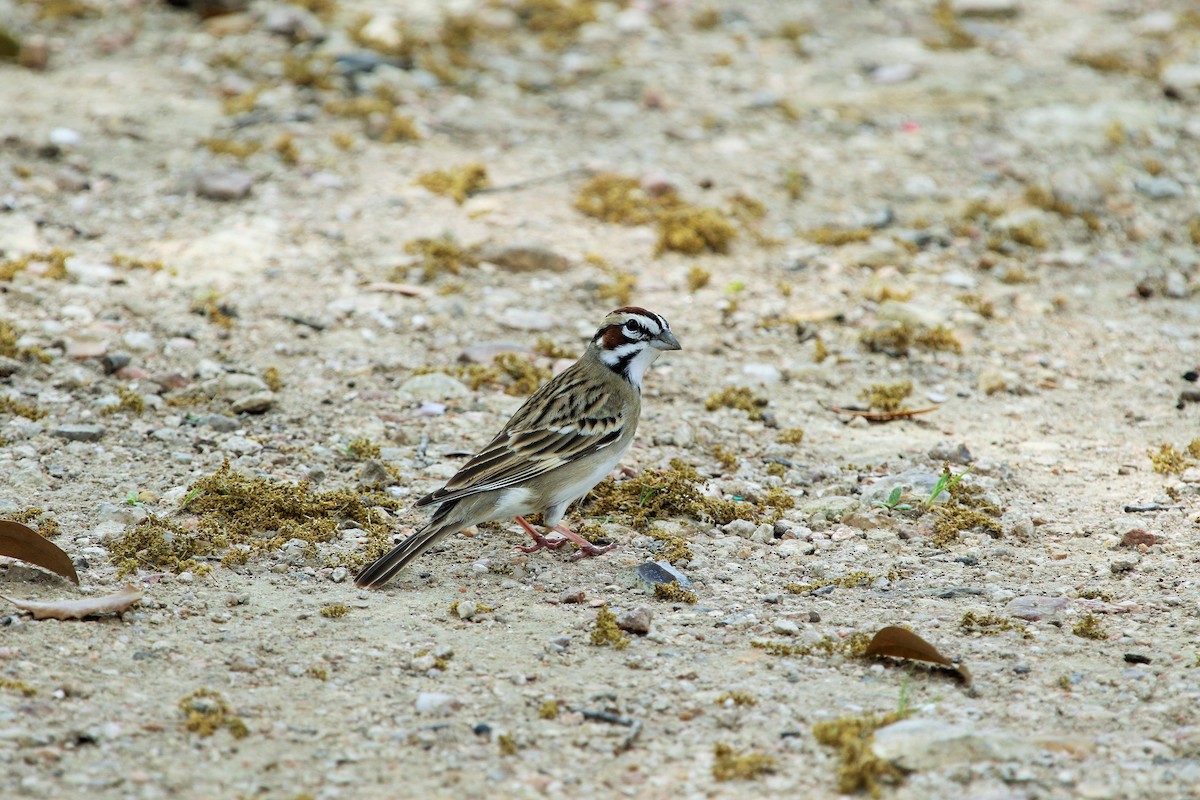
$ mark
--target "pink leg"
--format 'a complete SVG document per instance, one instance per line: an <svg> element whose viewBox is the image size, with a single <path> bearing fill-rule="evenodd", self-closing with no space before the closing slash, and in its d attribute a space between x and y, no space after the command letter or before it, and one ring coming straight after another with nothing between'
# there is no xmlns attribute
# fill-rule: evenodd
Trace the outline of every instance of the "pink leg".
<svg viewBox="0 0 1200 800"><path fill-rule="evenodd" d="M572 556L570 560L577 560L585 557L598 555L608 551L616 547L616 543L600 546L590 542L564 525L559 524L552 529L561 534L568 539L576 543L580 551Z"/></svg>
<svg viewBox="0 0 1200 800"><path fill-rule="evenodd" d="M555 550L563 546L569 540L566 538L555 540L551 540L539 533L521 516L516 516L515 520L533 539L535 544L531 546L517 546L517 549L523 552L530 553L543 549L550 549Z"/></svg>

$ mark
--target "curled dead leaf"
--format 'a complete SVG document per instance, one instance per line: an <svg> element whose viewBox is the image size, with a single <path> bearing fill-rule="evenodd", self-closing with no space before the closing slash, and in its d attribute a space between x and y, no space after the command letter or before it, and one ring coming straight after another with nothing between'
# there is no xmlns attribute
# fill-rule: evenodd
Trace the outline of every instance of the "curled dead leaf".
<svg viewBox="0 0 1200 800"><path fill-rule="evenodd" d="M970 686L973 679L965 666L942 655L934 646L912 631L898 626L888 626L881 629L874 635L865 652L864 656L885 656L934 664L945 668L957 676L966 686Z"/></svg>
<svg viewBox="0 0 1200 800"><path fill-rule="evenodd" d="M31 612L35 620L52 618L61 620L72 619L80 619L101 614L124 612L142 599L144 593L132 585L128 585L118 593L100 597L91 597L74 600L61 600L45 602L24 600L0 595L0 599L6 600L21 610Z"/></svg>
<svg viewBox="0 0 1200 800"><path fill-rule="evenodd" d="M0 555L20 560L53 572L79 585L79 578L70 557L59 547L24 524L9 520L0 520Z"/></svg>

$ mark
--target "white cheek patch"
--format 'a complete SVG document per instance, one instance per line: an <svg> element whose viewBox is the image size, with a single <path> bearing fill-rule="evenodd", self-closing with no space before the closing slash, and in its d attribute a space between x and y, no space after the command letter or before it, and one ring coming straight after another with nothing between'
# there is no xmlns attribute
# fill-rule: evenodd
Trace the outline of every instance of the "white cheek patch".
<svg viewBox="0 0 1200 800"><path fill-rule="evenodd" d="M603 350L601 353L601 358L604 363L609 366L613 366L619 363L625 358L645 347L644 343L638 342L629 342L611 350Z"/></svg>

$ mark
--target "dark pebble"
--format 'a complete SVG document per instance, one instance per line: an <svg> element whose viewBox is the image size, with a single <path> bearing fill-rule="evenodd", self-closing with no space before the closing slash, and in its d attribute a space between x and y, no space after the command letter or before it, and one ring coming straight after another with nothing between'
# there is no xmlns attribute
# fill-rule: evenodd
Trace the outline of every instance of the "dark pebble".
<svg viewBox="0 0 1200 800"><path fill-rule="evenodd" d="M128 353L122 352L108 352L102 359L102 364L104 369L107 374L111 374L130 364L132 360L132 356Z"/></svg>
<svg viewBox="0 0 1200 800"><path fill-rule="evenodd" d="M967 555L963 555L954 558L953 561L969 566L977 566L979 562L978 557Z"/></svg>
<svg viewBox="0 0 1200 800"><path fill-rule="evenodd" d="M486 723L477 723L473 729L473 733L478 736L487 736L491 734L492 730L491 726Z"/></svg>
<svg viewBox="0 0 1200 800"><path fill-rule="evenodd" d="M1133 653L1125 653L1123 657L1126 663L1137 664L1150 664L1153 660L1149 657L1144 655Z"/></svg>

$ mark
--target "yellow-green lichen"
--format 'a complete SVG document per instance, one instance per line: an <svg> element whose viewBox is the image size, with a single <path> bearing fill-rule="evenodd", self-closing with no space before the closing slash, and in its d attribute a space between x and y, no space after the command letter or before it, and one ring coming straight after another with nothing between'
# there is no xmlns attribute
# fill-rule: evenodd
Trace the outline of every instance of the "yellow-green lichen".
<svg viewBox="0 0 1200 800"><path fill-rule="evenodd" d="M61 527L59 522L49 515L48 511L40 507L30 507L17 512L11 512L5 516L5 519L24 524L33 528L42 536L46 538L53 538L61 534Z"/></svg>
<svg viewBox="0 0 1200 800"><path fill-rule="evenodd" d="M26 697L32 697L37 695L37 689L23 681L5 678L0 677L0 689L8 690L18 692Z"/></svg>
<svg viewBox="0 0 1200 800"><path fill-rule="evenodd" d="M757 698L749 692L737 690L731 690L719 696L715 701L715 705L724 705L731 704L738 707L747 706L755 706L758 702Z"/></svg>
<svg viewBox="0 0 1200 800"><path fill-rule="evenodd" d="M22 401L8 395L0 395L0 415L5 414L9 414L23 417L27 419L35 421L47 416L47 412L31 404Z"/></svg>
<svg viewBox="0 0 1200 800"><path fill-rule="evenodd" d="M872 638L866 633L856 632L844 637L826 635L815 642L799 645L757 640L751 642L752 647L776 656L807 656L816 654L833 655L841 655L852 658L859 658L864 656Z"/></svg>
<svg viewBox="0 0 1200 800"><path fill-rule="evenodd" d="M391 527L387 518L376 510L398 510L400 503L382 492L339 489L316 493L308 483L285 483L262 477L251 478L235 473L227 461L214 473L193 482L183 502L184 524L152 515L107 544L121 575L137 569L161 569L176 573L206 567L201 561L220 554L224 565L240 564L258 556L281 549L289 540L298 539L306 543L306 557L315 555L316 545L339 538L338 522L354 521L369 543L348 557L335 557L328 565L354 569L379 557L391 547Z"/></svg>
<svg viewBox="0 0 1200 800"><path fill-rule="evenodd" d="M882 714L847 717L813 724L812 733L819 744L837 749L839 762L837 776L838 790L844 794L865 790L873 797L881 796L883 786L901 783L905 777L899 768L875 755L872 746L875 730L905 718L908 714L904 710Z"/></svg>
<svg viewBox="0 0 1200 800"><path fill-rule="evenodd" d="M43 265L37 270L44 278L61 280L67 278L66 262L74 253L60 248L55 248L49 251L33 253L0 262L0 281L5 282L12 281L16 275L29 269L35 264Z"/></svg>
<svg viewBox="0 0 1200 800"><path fill-rule="evenodd" d="M731 501L705 497L701 491L703 483L695 469L676 458L666 470L647 470L635 478L623 481L605 480L596 487L590 496L588 511L599 516L611 517L614 521L655 537L677 538L649 529L651 521L682 516L724 524L736 519L760 520L763 511L753 503ZM680 553L663 555L668 561Z"/></svg>
<svg viewBox="0 0 1200 800"><path fill-rule="evenodd" d="M1015 631L1020 633L1024 636L1028 636L1028 631L1025 625L1010 618L992 614L980 614L968 610L959 621L959 628L965 633L976 633L986 635L995 635L1007 631Z"/></svg>
<svg viewBox="0 0 1200 800"><path fill-rule="evenodd" d="M859 393L858 397L867 401L871 409L882 412L895 412L901 410L903 403L912 393L912 382L908 380L890 384L873 384Z"/></svg>
<svg viewBox="0 0 1200 800"><path fill-rule="evenodd" d="M629 645L630 641L629 637L625 636L617 624L615 615L606 606L598 609L591 631L589 639L591 646L610 646L616 649L623 649Z"/></svg>
<svg viewBox="0 0 1200 800"><path fill-rule="evenodd" d="M778 768L778 760L774 757L763 753L738 751L727 744L719 743L714 746L714 759L712 767L712 774L714 779L721 782L733 780L754 780L766 774L774 773Z"/></svg>
<svg viewBox="0 0 1200 800"><path fill-rule="evenodd" d="M1098 616L1091 613L1087 613L1076 622L1072 629L1072 633L1076 636L1096 640L1103 640L1107 638L1107 634Z"/></svg>
<svg viewBox="0 0 1200 800"><path fill-rule="evenodd" d="M145 410L145 399L135 391L125 386L119 386L117 389L118 403L102 408L100 414L105 415L113 415L123 412L127 412L134 415L139 415Z"/></svg>
<svg viewBox="0 0 1200 800"><path fill-rule="evenodd" d="M491 185L486 167L479 163L471 163L457 168L428 172L418 176L416 183L434 193L451 198L461 206L468 197Z"/></svg>
<svg viewBox="0 0 1200 800"><path fill-rule="evenodd" d="M319 613L323 617L331 619L339 618L347 615L350 609L346 604L338 603L325 605L321 608Z"/></svg>
<svg viewBox="0 0 1200 800"><path fill-rule="evenodd" d="M741 387L731 387L720 391L711 393L705 401L705 408L711 412L721 408L728 408L746 411L751 420L761 420L763 416L763 411L770 402L767 398L757 395L749 388Z"/></svg>
<svg viewBox="0 0 1200 800"><path fill-rule="evenodd" d="M419 264L425 280L431 280L443 274L458 275L463 268L476 267L480 261L475 247L462 247L452 236L444 235L438 238L420 238L406 242L403 247L405 253L421 257Z"/></svg>
<svg viewBox="0 0 1200 800"><path fill-rule="evenodd" d="M206 737L213 735L222 728L226 728L235 739L241 739L249 734L249 730L243 720L234 714L220 693L206 688L201 688L187 695L180 700L178 706L185 716L184 726L187 730Z"/></svg>
<svg viewBox="0 0 1200 800"><path fill-rule="evenodd" d="M678 581L672 581L668 583L655 584L654 589L655 599L688 604L695 604L698 599L697 595L693 592L683 588Z"/></svg>

